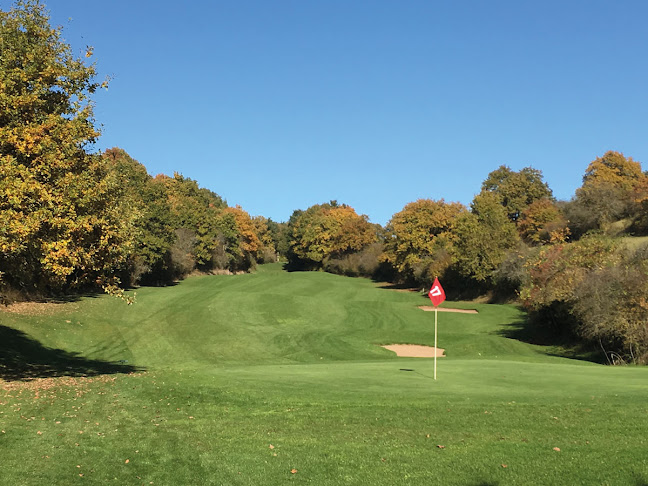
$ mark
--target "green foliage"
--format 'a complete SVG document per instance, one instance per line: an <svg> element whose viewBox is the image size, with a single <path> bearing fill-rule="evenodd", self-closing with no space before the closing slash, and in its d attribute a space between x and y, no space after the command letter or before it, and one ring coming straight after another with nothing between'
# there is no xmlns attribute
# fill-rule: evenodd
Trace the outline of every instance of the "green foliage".
<svg viewBox="0 0 648 486"><path fill-rule="evenodd" d="M118 179L123 190L123 195L120 202L123 207L127 207L129 212L134 215L134 247L129 257L128 279L133 283L164 284L172 280L173 274L169 262L170 251L175 239L171 218L170 207L165 187L159 180L154 180L147 172L144 166L132 158L123 149L113 148L105 152L103 156L113 176Z"/></svg>
<svg viewBox="0 0 648 486"><path fill-rule="evenodd" d="M553 199L552 192L547 184L543 181L542 172L531 167L526 167L518 172L513 171L508 167L503 165L489 174L487 178L482 184L482 192L491 192L498 195L501 203L504 207L509 218L513 221L518 221L521 214L527 207L535 201L541 199Z"/></svg>
<svg viewBox="0 0 648 486"><path fill-rule="evenodd" d="M175 173L173 178L164 175L156 176L156 180L163 184L167 194L171 212L171 224L176 231L182 229L183 241L179 248L172 249L172 255L181 256L183 261L181 268L196 268L202 271L223 270L237 271L250 269L254 264L259 247L259 240L249 215L240 208L229 208L222 198L210 190L199 187L196 181ZM189 255L193 261L192 265L188 264L186 246L191 239L194 243Z"/></svg>
<svg viewBox="0 0 648 486"><path fill-rule="evenodd" d="M456 239L454 250L455 265L460 274L469 277L482 284L493 285L496 271L505 259L509 250L513 249L518 245L519 237L514 224L510 221L505 209L500 202L500 197L495 193L486 191L476 196L471 205L471 212L463 214L458 218L455 231Z"/></svg>
<svg viewBox="0 0 648 486"><path fill-rule="evenodd" d="M266 224L267 224L268 232L278 256L286 258L289 252L290 242L290 234L288 222L276 222L271 219L267 219Z"/></svg>
<svg viewBox="0 0 648 486"><path fill-rule="evenodd" d="M117 180L111 176L103 159L87 152L97 136L90 97L100 85L95 79L95 65L85 66L84 61L73 56L69 45L62 41L60 29L51 28L43 5L36 1L20 1L8 12L0 11L0 263L5 273L4 282L27 293L55 292L75 286L95 283L97 278L113 274L124 265L130 246L131 215L117 204L123 191ZM93 55L89 47L86 57Z"/></svg>

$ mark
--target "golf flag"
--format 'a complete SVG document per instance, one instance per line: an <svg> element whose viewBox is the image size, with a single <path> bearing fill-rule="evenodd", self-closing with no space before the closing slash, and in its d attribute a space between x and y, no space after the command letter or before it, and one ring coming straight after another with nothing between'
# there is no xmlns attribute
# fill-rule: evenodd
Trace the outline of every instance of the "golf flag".
<svg viewBox="0 0 648 486"><path fill-rule="evenodd" d="M442 303L446 298L445 293L437 277L435 280L428 294L431 301L435 308Z"/></svg>

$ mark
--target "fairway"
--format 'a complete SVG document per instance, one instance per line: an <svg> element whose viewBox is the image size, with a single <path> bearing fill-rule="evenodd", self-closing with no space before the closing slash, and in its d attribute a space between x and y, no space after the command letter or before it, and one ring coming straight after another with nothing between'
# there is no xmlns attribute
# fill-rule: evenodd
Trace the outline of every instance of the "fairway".
<svg viewBox="0 0 648 486"><path fill-rule="evenodd" d="M15 485L58 484L198 485L359 484L527 485L531 484L648 485L648 368L611 367L560 357L556 349L528 344L511 338L524 322L524 313L515 306L445 301L443 307L477 309L477 313L440 312L438 341L446 356L438 361L438 380L433 380L433 359L400 358L380 345L393 344L434 345L434 314L417 308L430 302L417 293L388 290L369 280L337 276L321 272L285 272L279 264L260 266L255 274L193 277L168 288L138 288L136 303L130 307L111 297L89 297L30 313L0 312L0 332L16 346L0 343L2 377L12 378L11 367L19 360L35 381L4 381L0 390L0 483ZM66 378L70 370L97 376ZM53 358L49 365L37 357L44 354Z"/></svg>

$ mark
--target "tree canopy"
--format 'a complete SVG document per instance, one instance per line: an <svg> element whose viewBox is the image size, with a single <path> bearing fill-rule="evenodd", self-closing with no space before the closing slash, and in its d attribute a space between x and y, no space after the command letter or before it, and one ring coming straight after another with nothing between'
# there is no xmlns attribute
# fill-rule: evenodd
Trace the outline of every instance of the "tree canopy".
<svg viewBox="0 0 648 486"><path fill-rule="evenodd" d="M471 212L463 215L458 219L456 227L456 242L454 246L454 251L457 269L462 275L473 278L478 282L492 284L494 279L494 273L505 258L508 251L516 247L519 237L514 224L510 221L498 195L491 192L483 192L475 197L471 205Z"/></svg>
<svg viewBox="0 0 648 486"><path fill-rule="evenodd" d="M95 67L72 55L70 46L62 40L60 29L50 27L47 13L38 1L19 1L12 10L0 14L0 263L8 283L27 292L44 290L56 291L75 285L87 284L100 277L112 274L124 264L129 248L129 215L119 212L120 185L114 178L108 177L108 170L102 158L87 151L99 134L94 124L91 96L101 85L96 79ZM86 57L93 56L89 47Z"/></svg>
<svg viewBox="0 0 648 486"><path fill-rule="evenodd" d="M393 216L387 225L384 254L384 260L393 265L402 278L409 278L413 277L418 280L429 280L441 275L451 263L452 245L456 238L455 229L457 217L467 210L461 203L447 203L442 199L437 201L426 199L420 199L406 205L402 210Z"/></svg>
<svg viewBox="0 0 648 486"><path fill-rule="evenodd" d="M487 178L482 184L482 192L490 192L496 194L499 198L502 205L506 210L508 217L514 222L518 221L521 214L526 208L536 200L545 198L550 199L554 199L548 184L543 181L542 172L531 167L526 167L517 172L512 170L508 166L502 165L497 169L488 174Z"/></svg>
<svg viewBox="0 0 648 486"><path fill-rule="evenodd" d="M304 211L298 210L294 212L289 221L290 247L288 258L291 263L299 266L316 267L320 266L329 258L338 258L350 252L359 251L376 241L376 233L374 227L369 223L367 215L358 215L353 208L347 205L332 201L328 203L313 205Z"/></svg>

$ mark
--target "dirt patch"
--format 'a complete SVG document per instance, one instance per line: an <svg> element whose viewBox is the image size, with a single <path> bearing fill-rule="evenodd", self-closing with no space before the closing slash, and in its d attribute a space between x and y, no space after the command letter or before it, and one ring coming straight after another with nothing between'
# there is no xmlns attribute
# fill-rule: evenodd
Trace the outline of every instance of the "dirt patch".
<svg viewBox="0 0 648 486"><path fill-rule="evenodd" d="M394 344L392 345L383 345L382 347L396 353L400 357L421 357L426 358L435 357L445 357L444 353L445 349L422 345L400 344Z"/></svg>
<svg viewBox="0 0 648 486"><path fill-rule="evenodd" d="M437 310L440 312L452 312L457 313L476 314L479 312L478 311L474 309L466 309L446 308L438 307ZM434 311L435 309L433 306L419 306L419 310L420 309L424 311Z"/></svg>
<svg viewBox="0 0 648 486"><path fill-rule="evenodd" d="M0 312L5 312L24 315L52 315L65 310L76 310L76 303L58 302L18 302L4 306L0 306Z"/></svg>

